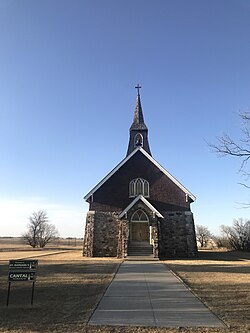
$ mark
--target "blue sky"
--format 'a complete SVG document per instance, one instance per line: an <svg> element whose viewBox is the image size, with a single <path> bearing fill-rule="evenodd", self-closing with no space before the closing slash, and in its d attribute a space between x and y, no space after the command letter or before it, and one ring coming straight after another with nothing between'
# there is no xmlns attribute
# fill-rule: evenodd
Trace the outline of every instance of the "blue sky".
<svg viewBox="0 0 250 333"><path fill-rule="evenodd" d="M249 218L249 209L243 209L241 204L249 201L249 190L239 185L243 180L238 171L241 162L232 158L219 158L211 152L206 142L216 142L216 137L226 132L236 138L240 136L241 125L238 112L250 109L250 2L242 0L188 0L125 0L59 0L0 0L0 228L0 236L18 236L25 230L29 216L34 210L45 209L62 236L82 237L85 217L88 206L83 200L85 194L125 157L128 143L129 129L132 122L136 96L135 84L141 83L141 98L145 121L149 129L149 139L153 157L198 198L192 205L196 224L203 224L216 234L221 224L231 224L233 219L239 217Z"/></svg>

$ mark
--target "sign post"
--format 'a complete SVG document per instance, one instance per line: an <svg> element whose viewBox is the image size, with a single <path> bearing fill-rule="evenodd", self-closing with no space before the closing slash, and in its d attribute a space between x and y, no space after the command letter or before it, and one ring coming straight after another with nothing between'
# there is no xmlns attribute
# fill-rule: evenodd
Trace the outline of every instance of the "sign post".
<svg viewBox="0 0 250 333"><path fill-rule="evenodd" d="M33 305L34 291L34 287L36 279L36 276L38 264L38 260L10 260L9 262L8 283L9 281L8 288L7 301L6 305L8 306L9 305L9 301L11 285L12 282L32 282L32 284L31 305Z"/></svg>
<svg viewBox="0 0 250 333"><path fill-rule="evenodd" d="M6 304L8 307L9 301L10 289L11 283L10 281L8 284L8 289L7 300L7 304Z"/></svg>

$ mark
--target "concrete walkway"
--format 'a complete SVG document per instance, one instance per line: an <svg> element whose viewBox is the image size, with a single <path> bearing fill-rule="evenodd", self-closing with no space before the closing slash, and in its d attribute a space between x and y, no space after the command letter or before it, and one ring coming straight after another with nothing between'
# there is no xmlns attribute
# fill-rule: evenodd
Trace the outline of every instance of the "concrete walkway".
<svg viewBox="0 0 250 333"><path fill-rule="evenodd" d="M110 285L88 323L91 325L152 326L165 327L223 327L224 325L200 300L196 298L174 274L163 264L158 261L125 261L121 265L114 279Z"/></svg>

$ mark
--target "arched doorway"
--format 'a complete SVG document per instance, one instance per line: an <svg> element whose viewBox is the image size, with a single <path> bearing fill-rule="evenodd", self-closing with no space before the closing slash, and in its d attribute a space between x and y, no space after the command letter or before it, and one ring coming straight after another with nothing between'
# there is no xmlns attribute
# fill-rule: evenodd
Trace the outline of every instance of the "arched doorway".
<svg viewBox="0 0 250 333"><path fill-rule="evenodd" d="M130 239L133 241L139 241L143 242L148 241L149 243L149 219L147 215L144 211L140 209L133 213L133 214L131 218L131 228Z"/></svg>

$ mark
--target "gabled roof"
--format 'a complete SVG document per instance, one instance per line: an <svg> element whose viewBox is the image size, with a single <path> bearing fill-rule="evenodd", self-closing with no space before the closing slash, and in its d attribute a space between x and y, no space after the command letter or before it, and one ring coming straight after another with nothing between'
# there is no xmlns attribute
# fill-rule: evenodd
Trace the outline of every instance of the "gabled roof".
<svg viewBox="0 0 250 333"><path fill-rule="evenodd" d="M119 218L122 218L136 203L140 200L154 213L158 216L158 217L163 218L163 217L157 209L151 204L149 202L146 198L141 195L138 195L123 211L119 214Z"/></svg>
<svg viewBox="0 0 250 333"><path fill-rule="evenodd" d="M195 201L196 197L189 191L175 178L165 169L150 155L141 147L139 147L134 150L116 166L113 170L96 185L84 198L87 201L91 196L95 192L110 178L115 174L117 170L118 170L130 159L139 151L149 160L161 171L170 179L187 195L194 201Z"/></svg>

